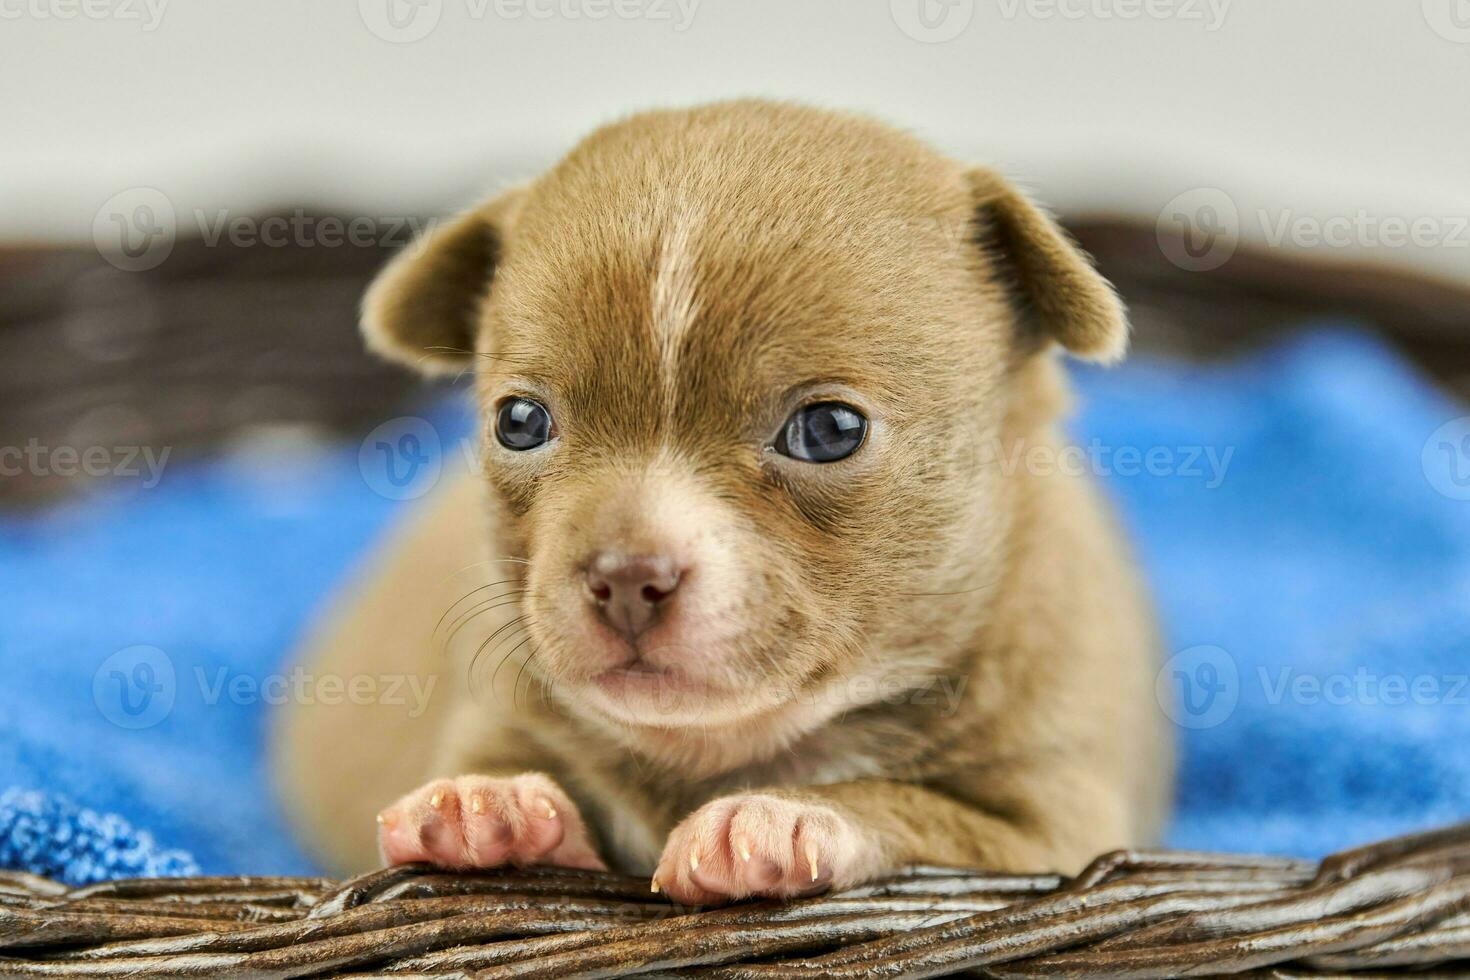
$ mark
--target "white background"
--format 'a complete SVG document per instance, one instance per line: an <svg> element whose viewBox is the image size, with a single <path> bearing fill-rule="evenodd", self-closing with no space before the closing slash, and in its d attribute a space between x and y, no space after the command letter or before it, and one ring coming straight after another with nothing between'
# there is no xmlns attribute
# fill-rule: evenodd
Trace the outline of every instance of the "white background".
<svg viewBox="0 0 1470 980"><path fill-rule="evenodd" d="M140 184L161 189L182 213L312 204L384 215L443 210L545 165L590 127L634 109L738 95L768 95L871 111L918 132L952 153L1000 165L1067 214L1122 213L1152 221L1171 198L1194 187L1222 187L1239 210L1245 238L1282 217L1431 218L1449 224L1470 213L1470 0L1214 0L1066 0L682 0L568 0L151 0L39 0L0 0L0 240L88 241L98 208L112 195ZM1388 247L1358 235L1346 250L1470 278L1470 246ZM945 42L916 39L920 3ZM395 35L385 19L390 2L410 28Z"/></svg>

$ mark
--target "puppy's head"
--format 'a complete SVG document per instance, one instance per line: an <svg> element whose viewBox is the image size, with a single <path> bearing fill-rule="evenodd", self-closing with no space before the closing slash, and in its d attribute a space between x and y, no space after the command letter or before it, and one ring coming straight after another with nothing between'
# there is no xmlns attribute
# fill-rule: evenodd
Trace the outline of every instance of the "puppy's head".
<svg viewBox="0 0 1470 980"><path fill-rule="evenodd" d="M853 117L769 103L743 102L637 116L594 133L544 176L457 219L393 261L365 298L364 327L371 348L431 372L474 372L482 398L487 479L511 553L526 560L524 610L536 643L533 665L560 694L625 725L710 727L772 715L841 680L941 653L955 592L980 591L1000 552L1008 504L999 476L977 463L976 448L999 431L1018 367L1053 343L1094 359L1118 356L1127 332L1117 298L1051 221L995 174L955 164L899 132Z"/></svg>

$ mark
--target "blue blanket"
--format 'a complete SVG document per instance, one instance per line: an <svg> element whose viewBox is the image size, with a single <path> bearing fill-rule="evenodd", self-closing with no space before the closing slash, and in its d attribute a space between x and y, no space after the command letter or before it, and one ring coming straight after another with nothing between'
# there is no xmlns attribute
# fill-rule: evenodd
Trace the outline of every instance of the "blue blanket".
<svg viewBox="0 0 1470 980"><path fill-rule="evenodd" d="M1318 328L1236 363L1201 368L1143 359L1110 371L1079 369L1078 458L1053 462L1094 468L1121 509L1162 610L1170 659L1159 674L1159 708L1176 720L1182 743L1180 799L1169 842L1179 846L1318 854L1352 843L1470 815L1470 473L1470 426L1449 424L1469 411L1436 394L1384 346L1352 330ZM405 516L439 458L452 458L467 422L456 402L426 414L432 427L392 423L367 441L295 454L267 453L168 467L156 488L133 481L40 514L0 514L0 792L0 863L73 879L200 869L207 873L309 872L273 798L262 752L265 723L290 651L323 598L390 523ZM384 471L378 453L400 453L401 468Z"/></svg>

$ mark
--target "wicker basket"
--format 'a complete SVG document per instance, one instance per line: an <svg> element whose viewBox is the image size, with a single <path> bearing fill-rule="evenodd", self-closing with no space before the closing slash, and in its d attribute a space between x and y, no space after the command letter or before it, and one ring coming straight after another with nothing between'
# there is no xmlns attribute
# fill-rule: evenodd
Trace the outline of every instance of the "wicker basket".
<svg viewBox="0 0 1470 980"><path fill-rule="evenodd" d="M1166 851L1105 854L1074 879L1049 874L1011 875L926 867L842 893L789 902L755 902L708 910L676 907L650 894L646 880L555 868L450 874L425 866L401 866L346 880L264 877L128 880L69 889L37 876L0 872L0 977L209 977L270 978L308 976L475 977L928 977L961 974L992 977L1161 977L1239 974L1282 977L1350 975L1470 976L1470 823L1337 854L1321 862Z"/></svg>

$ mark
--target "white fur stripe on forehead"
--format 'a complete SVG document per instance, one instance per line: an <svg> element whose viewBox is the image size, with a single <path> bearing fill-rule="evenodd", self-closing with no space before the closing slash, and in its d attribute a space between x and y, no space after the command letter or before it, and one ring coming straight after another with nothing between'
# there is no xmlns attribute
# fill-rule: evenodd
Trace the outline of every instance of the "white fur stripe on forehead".
<svg viewBox="0 0 1470 980"><path fill-rule="evenodd" d="M678 353L682 340L698 313L697 278L693 238L698 217L691 209L680 207L662 232L658 265L651 287L652 330L660 351L662 380L670 408L676 386Z"/></svg>

